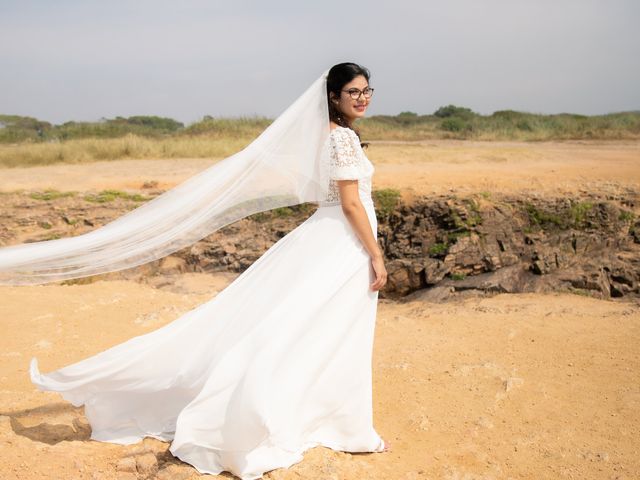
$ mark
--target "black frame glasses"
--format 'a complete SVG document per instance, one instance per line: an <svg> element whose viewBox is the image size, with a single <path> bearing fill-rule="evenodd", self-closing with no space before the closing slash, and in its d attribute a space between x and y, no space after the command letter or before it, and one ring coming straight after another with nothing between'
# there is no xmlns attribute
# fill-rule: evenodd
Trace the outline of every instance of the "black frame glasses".
<svg viewBox="0 0 640 480"><path fill-rule="evenodd" d="M374 89L375 88L366 87L363 91L357 88L353 88L346 90L340 90L343 92L348 92L350 95L352 99L357 100L360 98L360 95L364 95L365 98L369 98L373 95Z"/></svg>

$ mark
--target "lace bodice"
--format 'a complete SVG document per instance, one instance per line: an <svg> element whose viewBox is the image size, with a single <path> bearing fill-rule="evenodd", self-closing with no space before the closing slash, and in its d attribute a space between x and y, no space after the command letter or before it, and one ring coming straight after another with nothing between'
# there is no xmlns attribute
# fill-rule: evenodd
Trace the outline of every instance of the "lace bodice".
<svg viewBox="0 0 640 480"><path fill-rule="evenodd" d="M372 176L375 169L373 165L366 156L356 133L351 129L339 126L331 131L328 140L328 144L330 164L330 180L327 198L321 205L329 205L340 204L340 198L337 180L357 179L360 198L364 201L371 202Z"/></svg>

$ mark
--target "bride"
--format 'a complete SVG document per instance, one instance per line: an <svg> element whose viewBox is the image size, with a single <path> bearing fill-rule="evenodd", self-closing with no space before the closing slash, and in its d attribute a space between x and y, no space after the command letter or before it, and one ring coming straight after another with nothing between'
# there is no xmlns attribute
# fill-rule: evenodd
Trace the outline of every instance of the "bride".
<svg viewBox="0 0 640 480"><path fill-rule="evenodd" d="M40 390L58 392L75 406L84 405L94 440L128 445L149 436L171 443L169 452L207 475L229 471L244 480L260 479L265 472L299 463L307 449L320 445L344 452L384 452L390 447L373 428L371 363L378 294L388 278L377 239L377 220L370 190L374 167L365 154L353 122L364 116L373 92L368 69L353 63L339 63L328 70L250 146L198 176L198 183L190 180L94 232L72 238L0 248L0 282L15 284L40 283L125 268L149 261L196 240L242 215L279 205L311 200L319 204L314 214L271 247L215 297L164 326L50 373L40 373L35 357L30 364L30 379ZM176 224L189 235L167 235Z"/></svg>

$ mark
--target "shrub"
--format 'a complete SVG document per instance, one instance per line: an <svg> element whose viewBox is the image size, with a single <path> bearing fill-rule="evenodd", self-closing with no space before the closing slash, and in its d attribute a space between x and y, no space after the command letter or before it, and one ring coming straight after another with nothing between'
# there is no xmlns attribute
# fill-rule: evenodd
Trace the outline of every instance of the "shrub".
<svg viewBox="0 0 640 480"><path fill-rule="evenodd" d="M469 118L477 114L470 109L465 107L460 107L450 104L451 105L444 106L435 111L434 114L436 117L443 118L453 117L454 116L462 118Z"/></svg>
<svg viewBox="0 0 640 480"><path fill-rule="evenodd" d="M441 129L448 131L455 132L468 131L472 130L471 124L462 119L458 117L450 117L443 120L441 124Z"/></svg>
<svg viewBox="0 0 640 480"><path fill-rule="evenodd" d="M136 193L129 193L117 190L104 190L96 194L89 193L83 196L84 200L95 203L103 203L112 201L118 198L122 198L126 200L130 200L138 202L142 202L147 201L151 199L151 197L146 197L140 194Z"/></svg>
<svg viewBox="0 0 640 480"><path fill-rule="evenodd" d="M38 200L42 200L47 201L70 196L75 196L77 192L72 191L62 192L58 191L54 189L48 189L43 192L33 192L29 194L29 197Z"/></svg>
<svg viewBox="0 0 640 480"><path fill-rule="evenodd" d="M395 189L388 188L386 189L376 190L372 192L372 196L376 202L378 209L383 216L389 216L393 211L396 207L398 203L401 196L400 192Z"/></svg>
<svg viewBox="0 0 640 480"><path fill-rule="evenodd" d="M429 247L428 251L429 255L436 256L440 256L447 252L448 248L448 243L439 242L435 243Z"/></svg>

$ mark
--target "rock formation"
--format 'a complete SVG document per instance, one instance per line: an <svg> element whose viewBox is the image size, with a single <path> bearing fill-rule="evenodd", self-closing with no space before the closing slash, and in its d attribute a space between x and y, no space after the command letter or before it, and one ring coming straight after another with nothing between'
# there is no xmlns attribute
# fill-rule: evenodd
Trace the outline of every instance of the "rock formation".
<svg viewBox="0 0 640 480"><path fill-rule="evenodd" d="M507 197L486 193L460 198L454 196L416 199L409 203L375 192L378 219L378 240L385 254L389 282L380 294L381 298L401 299L408 296L425 295L432 299L443 298L454 292L472 291L477 293L512 292L571 291L601 298L640 298L640 220L635 212L638 207L638 192L629 192L621 196L591 194L576 198L526 198L522 196ZM254 262L264 251L312 214L316 206L306 204L253 215L226 227L195 244L160 260L131 269L68 282L85 283L100 278L128 278L147 281L150 276L175 272L199 271L203 272L222 271L241 272ZM114 219L137 205L134 201L123 199L97 205L76 196L62 196L52 199L19 193L4 193L0 226L0 244L4 245L77 235Z"/></svg>

